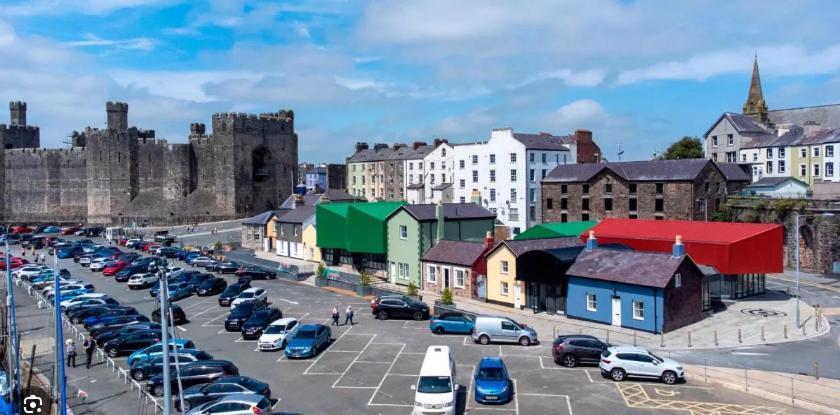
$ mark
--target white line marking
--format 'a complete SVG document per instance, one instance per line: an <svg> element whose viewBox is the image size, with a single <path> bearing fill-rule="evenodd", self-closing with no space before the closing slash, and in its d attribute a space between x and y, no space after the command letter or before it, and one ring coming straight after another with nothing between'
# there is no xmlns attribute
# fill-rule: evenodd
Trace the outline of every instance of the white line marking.
<svg viewBox="0 0 840 415"><path fill-rule="evenodd" d="M377 386L374 392L371 396L367 404L370 405L387 377L401 354L406 346L407 345L403 344L402 345L400 350L393 360Z"/></svg>
<svg viewBox="0 0 840 415"><path fill-rule="evenodd" d="M336 386L346 374L353 365L359 360L360 356L364 354L365 351L377 336L375 333L368 342L358 354L345 369L338 379L333 383L332 388L344 388Z"/></svg>
<svg viewBox="0 0 840 415"><path fill-rule="evenodd" d="M176 326L178 329L184 332L185 332L189 330L185 328L180 326Z"/></svg>
<svg viewBox="0 0 840 415"><path fill-rule="evenodd" d="M732 355L736 355L753 356L758 356L769 355L768 353L750 352L731 352Z"/></svg>
<svg viewBox="0 0 840 415"><path fill-rule="evenodd" d="M281 298L278 298L279 301L282 301L291 304L297 305L300 303L298 302L289 300Z"/></svg>
<svg viewBox="0 0 840 415"><path fill-rule="evenodd" d="M515 413L518 415L519 413L519 405L518 396L519 396L517 384L517 381L514 377L513 382L514 393Z"/></svg>
<svg viewBox="0 0 840 415"><path fill-rule="evenodd" d="M332 343L328 345L327 349L318 356L302 374L305 375L309 374L309 370L317 364L320 360L326 353L325 352L330 350L331 347L339 341L352 330L354 326L352 326L346 330Z"/></svg>
<svg viewBox="0 0 840 415"><path fill-rule="evenodd" d="M229 312L226 312L222 314L202 324L203 327L211 327L210 323L222 317L228 316ZM220 326L218 325L212 325L213 326Z"/></svg>
<svg viewBox="0 0 840 415"><path fill-rule="evenodd" d="M366 361L358 360L354 363L371 364L387 364L389 365L393 362L384 362L370 361Z"/></svg>

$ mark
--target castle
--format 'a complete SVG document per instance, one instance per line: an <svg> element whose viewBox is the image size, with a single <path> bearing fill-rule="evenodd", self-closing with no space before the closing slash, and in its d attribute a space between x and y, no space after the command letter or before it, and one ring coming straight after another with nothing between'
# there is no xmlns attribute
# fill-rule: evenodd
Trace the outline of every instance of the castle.
<svg viewBox="0 0 840 415"><path fill-rule="evenodd" d="M72 132L70 148L40 149L40 129L26 124L26 102L12 101L10 105L10 125L0 124L0 187L0 219L5 222L46 223L82 222L92 224L178 224L248 217L260 212L278 208L293 189L298 163L298 140L294 130L294 113L290 110L262 114L216 113L212 115L212 133L208 135L204 123L191 123L188 144L171 144L162 139L156 139L154 131L128 125L128 104L121 102L107 102L107 127L103 129L87 127L83 132Z"/></svg>

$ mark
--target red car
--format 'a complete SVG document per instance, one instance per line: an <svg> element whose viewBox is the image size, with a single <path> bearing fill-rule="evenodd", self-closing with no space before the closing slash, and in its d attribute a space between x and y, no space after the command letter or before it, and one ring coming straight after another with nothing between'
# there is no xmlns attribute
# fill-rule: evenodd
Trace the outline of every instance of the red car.
<svg viewBox="0 0 840 415"><path fill-rule="evenodd" d="M18 257L12 257L10 264L12 269L16 269L24 265L29 263L29 261L25 259ZM5 258L1 258L3 259L0 259L0 270L6 270L6 263Z"/></svg>
<svg viewBox="0 0 840 415"><path fill-rule="evenodd" d="M102 272L104 276L113 276L124 268L129 264L117 261L115 265L107 267L104 268Z"/></svg>
<svg viewBox="0 0 840 415"><path fill-rule="evenodd" d="M117 244L120 246L125 246L128 240L128 238L122 237L117 240Z"/></svg>
<svg viewBox="0 0 840 415"><path fill-rule="evenodd" d="M142 250L145 252L152 252L152 251L160 246L155 244L149 243L144 243L142 247Z"/></svg>
<svg viewBox="0 0 840 415"><path fill-rule="evenodd" d="M11 226L10 230L12 234L22 234L31 233L34 229L30 227L25 225L18 225L16 226Z"/></svg>
<svg viewBox="0 0 840 415"><path fill-rule="evenodd" d="M80 226L68 226L61 229L61 235L73 235L78 231L82 229L82 227Z"/></svg>

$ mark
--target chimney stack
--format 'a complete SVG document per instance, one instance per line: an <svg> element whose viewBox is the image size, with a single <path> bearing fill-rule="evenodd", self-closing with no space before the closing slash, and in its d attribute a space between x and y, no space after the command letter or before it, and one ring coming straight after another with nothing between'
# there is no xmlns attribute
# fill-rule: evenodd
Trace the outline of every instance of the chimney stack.
<svg viewBox="0 0 840 415"><path fill-rule="evenodd" d="M387 149L389 147L387 144L383 143L376 143L373 148L375 152L383 149Z"/></svg>
<svg viewBox="0 0 840 415"><path fill-rule="evenodd" d="M485 237L483 245L485 251L486 251L491 247L493 246L494 242L494 238L491 232L487 230Z"/></svg>
<svg viewBox="0 0 840 415"><path fill-rule="evenodd" d="M295 209L304 205L304 196L300 194L295 194L294 196L294 200L293 209Z"/></svg>
<svg viewBox="0 0 840 415"><path fill-rule="evenodd" d="M10 115L10 126L27 126L26 111L27 107L26 102L16 101L9 101Z"/></svg>
<svg viewBox="0 0 840 415"><path fill-rule="evenodd" d="M448 144L448 140L444 138L435 138L433 142L434 147L436 148L441 145L441 144L446 143Z"/></svg>
<svg viewBox="0 0 840 415"><path fill-rule="evenodd" d="M363 150L369 149L369 147L367 143L365 142L357 142L355 146L356 153L357 153Z"/></svg>
<svg viewBox="0 0 840 415"><path fill-rule="evenodd" d="M674 257L678 257L685 256L685 245L683 244L681 235L676 235L675 240L675 242L673 246L673 255Z"/></svg>
<svg viewBox="0 0 840 415"><path fill-rule="evenodd" d="M586 247L584 248L588 251L591 251L598 247L598 243L594 231L590 230L589 232L589 236L586 242Z"/></svg>
<svg viewBox="0 0 840 415"><path fill-rule="evenodd" d="M414 141L412 147L415 151L416 150L420 147L428 145L427 144L426 142L418 141Z"/></svg>

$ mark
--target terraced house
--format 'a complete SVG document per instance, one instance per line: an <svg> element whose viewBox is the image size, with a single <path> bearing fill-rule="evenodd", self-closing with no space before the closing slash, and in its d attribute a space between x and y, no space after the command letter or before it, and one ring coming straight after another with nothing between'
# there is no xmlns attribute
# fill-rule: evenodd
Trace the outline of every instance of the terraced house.
<svg viewBox="0 0 840 415"><path fill-rule="evenodd" d="M420 177L420 184L427 179L427 166L424 162L424 158L434 150L436 146L443 144L446 140L436 140L434 145L429 145L424 142L415 142L410 146L403 144L395 144L390 147L386 144L375 144L372 149L365 143L361 142L356 144L355 153L347 159L347 190L350 194L367 199L368 201L383 200L391 201L398 200L405 200L407 195L406 186L413 183Z"/></svg>

